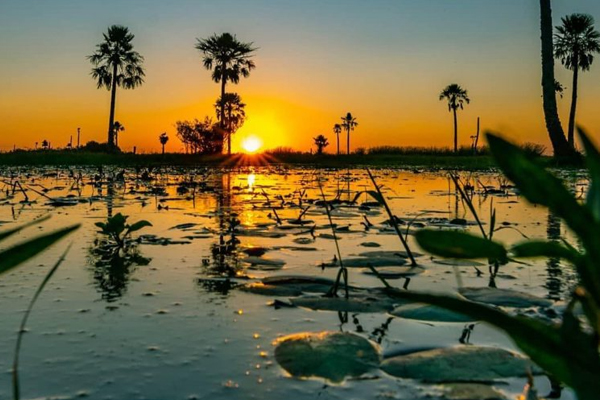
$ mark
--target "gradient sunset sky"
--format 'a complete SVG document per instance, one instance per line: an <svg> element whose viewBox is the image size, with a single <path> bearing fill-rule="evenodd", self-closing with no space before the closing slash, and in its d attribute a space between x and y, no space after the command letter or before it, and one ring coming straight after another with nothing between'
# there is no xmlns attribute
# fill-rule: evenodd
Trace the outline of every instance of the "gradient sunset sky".
<svg viewBox="0 0 600 400"><path fill-rule="evenodd" d="M331 144L327 151L334 151L335 141L331 126L350 110L360 123L351 139L352 148L382 145L417 146L450 146L452 142L452 117L445 104L438 100L439 93L448 83L457 83L467 89L473 102L459 115L459 142L468 145L480 115L483 129L496 130L515 140L548 144L541 109L539 7L538 0L227 0L213 1L113 0L95 1L69 0L0 0L0 149L7 150L15 146L33 148L35 141L50 140L55 148L65 145L81 126L83 143L89 140L106 141L110 92L96 88L86 56L92 54L110 24L127 25L135 35L134 46L145 58L146 83L135 91L118 90L116 118L127 128L120 136L119 145L128 152L135 144L141 152L159 151L158 135L165 130L171 138L166 150L179 151L183 147L175 138L174 124L178 120L214 116L213 105L221 90L201 64L201 56L194 47L196 39L227 31L259 47L255 59L257 67L250 76L228 90L239 92L247 106L248 121L234 138L234 151L245 137L255 134L265 142L265 149L284 145L308 151L315 135L324 134ZM578 120L596 136L600 136L600 60L581 76ZM574 12L590 14L600 21L600 0L554 0L554 25L559 25L561 17ZM570 101L571 73L557 63L557 78L568 90L559 102L562 122L566 126Z"/></svg>

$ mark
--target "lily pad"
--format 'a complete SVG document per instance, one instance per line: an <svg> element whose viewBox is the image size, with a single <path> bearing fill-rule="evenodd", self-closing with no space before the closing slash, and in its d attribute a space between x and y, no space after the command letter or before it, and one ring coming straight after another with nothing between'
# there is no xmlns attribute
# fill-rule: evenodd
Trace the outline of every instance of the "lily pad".
<svg viewBox="0 0 600 400"><path fill-rule="evenodd" d="M487 382L503 378L527 376L528 370L532 370L533 373L540 374L541 370L533 365L530 360L516 353L501 348L472 346L462 346L458 347L443 348L414 353L408 355L395 357L388 359L382 363L382 370L395 377L421 380L427 382Z"/></svg>
<svg viewBox="0 0 600 400"><path fill-rule="evenodd" d="M251 268L254 267L260 269L268 270L272 270L281 269L285 264L284 260L266 258L254 256L250 256L241 259L241 261L246 263L251 264Z"/></svg>
<svg viewBox="0 0 600 400"><path fill-rule="evenodd" d="M478 383L450 383L442 386L441 388L444 400L507 400L508 398L502 393L491 386Z"/></svg>
<svg viewBox="0 0 600 400"><path fill-rule="evenodd" d="M294 377L320 377L336 383L341 382L347 377L358 377L378 367L381 359L378 347L368 340L355 334L340 332L323 332L319 333L299 333L281 338L276 341L275 358L281 367Z"/></svg>
<svg viewBox="0 0 600 400"><path fill-rule="evenodd" d="M402 318L424 321L441 322L454 322L461 323L474 322L475 320L467 316L444 309L439 307L426 304L417 303L413 304L408 304L400 306L389 313L393 315Z"/></svg>
<svg viewBox="0 0 600 400"><path fill-rule="evenodd" d="M256 294L271 296L289 296L287 297L300 296L306 293L327 293L333 285L334 281L327 278L288 275L263 278L261 282L254 282L242 287L241 290Z"/></svg>
<svg viewBox="0 0 600 400"><path fill-rule="evenodd" d="M477 261L462 259L434 259L433 262L437 264L444 265L462 267L482 267L487 265L485 264Z"/></svg>
<svg viewBox="0 0 600 400"><path fill-rule="evenodd" d="M398 300L392 299L384 295L352 292L347 300L345 297L304 296L290 299L291 303L299 307L307 308L312 310L335 311L342 311L362 313L372 313L389 312L398 304Z"/></svg>
<svg viewBox="0 0 600 400"><path fill-rule="evenodd" d="M355 258L347 258L343 260L344 267L352 268L357 267L367 267L370 265L374 267L398 266L402 266L407 263L406 259L399 257L359 257Z"/></svg>
<svg viewBox="0 0 600 400"><path fill-rule="evenodd" d="M459 289L460 294L472 301L490 304L498 306L521 308L536 307L548 307L552 305L552 301L527 293L508 289L502 289L486 287L479 288L463 288Z"/></svg>
<svg viewBox="0 0 600 400"><path fill-rule="evenodd" d="M417 275L423 273L426 269L418 266L385 266L383 267L377 267L376 270L379 275L387 279L396 279L409 277ZM368 275L376 275L371 269L366 269L361 272Z"/></svg>

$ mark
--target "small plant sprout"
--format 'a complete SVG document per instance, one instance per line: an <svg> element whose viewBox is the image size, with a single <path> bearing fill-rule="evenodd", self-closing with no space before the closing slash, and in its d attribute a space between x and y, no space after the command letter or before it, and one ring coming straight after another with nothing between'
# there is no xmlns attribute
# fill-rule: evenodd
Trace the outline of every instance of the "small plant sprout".
<svg viewBox="0 0 600 400"><path fill-rule="evenodd" d="M129 217L118 213L112 217L108 218L106 222L97 222L95 225L100 228L100 233L108 236L112 242L112 246L115 251L126 250L128 245L129 237L132 233L140 230L145 227L152 226L152 224L145 220L138 221L130 225L126 222Z"/></svg>

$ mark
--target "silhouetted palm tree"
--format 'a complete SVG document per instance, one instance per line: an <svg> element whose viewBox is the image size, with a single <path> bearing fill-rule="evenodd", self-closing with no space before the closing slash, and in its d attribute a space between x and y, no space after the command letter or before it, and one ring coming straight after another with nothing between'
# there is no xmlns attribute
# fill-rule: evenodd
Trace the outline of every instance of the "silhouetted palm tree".
<svg viewBox="0 0 600 400"><path fill-rule="evenodd" d="M123 26L114 25L109 27L107 33L103 34L104 40L102 43L98 44L96 52L88 58L94 66L91 73L92 77L97 80L97 88L107 87L105 88L111 91L111 96L110 113L108 131L108 146L114 147L114 131L113 129L117 86L127 89L133 89L144 82L143 78L145 74L142 64L144 59L139 53L133 50L132 40L134 39L134 35L129 32L128 28Z"/></svg>
<svg viewBox="0 0 600 400"><path fill-rule="evenodd" d="M44 139L42 142L41 146L42 148L47 150L48 148L49 150L50 145L49 141L48 141Z"/></svg>
<svg viewBox="0 0 600 400"><path fill-rule="evenodd" d="M342 122L341 127L346 130L347 134L347 153L349 156L350 152L350 132L353 131L356 126L358 126L358 123L356 122L356 118L352 116L352 115L349 111L346 116L341 118Z"/></svg>
<svg viewBox="0 0 600 400"><path fill-rule="evenodd" d="M325 136L321 134L314 138L313 137L314 142L317 147L317 154L321 154L323 153L323 149L329 145L328 140Z"/></svg>
<svg viewBox="0 0 600 400"><path fill-rule="evenodd" d="M214 34L206 39L198 39L195 48L202 52L203 56L203 64L205 68L212 71L212 78L214 82L221 83L221 101L225 101L226 86L227 82L238 83L241 77L248 77L251 70L255 68L255 64L251 59L256 48L252 48L252 43L243 43L237 40L236 36L229 33L224 33L220 35ZM221 106L221 112L220 125L222 129L226 129L225 122L225 107Z"/></svg>
<svg viewBox="0 0 600 400"><path fill-rule="evenodd" d="M113 130L115 146L118 147L118 142L119 132L125 131L125 127L118 121L115 121L113 124Z"/></svg>
<svg viewBox="0 0 600 400"><path fill-rule="evenodd" d="M541 51L542 61L542 83L543 107L547 129L553 148L554 156L569 156L573 155L572 147L568 143L566 138L559 118L556 100L556 89L554 69L553 30L551 0L540 0Z"/></svg>
<svg viewBox="0 0 600 400"><path fill-rule="evenodd" d="M162 153L164 156L165 152L165 146L166 144L169 140L169 138L166 132L164 132L159 135L159 142L161 143L162 147Z"/></svg>
<svg viewBox="0 0 600 400"><path fill-rule="evenodd" d="M600 52L600 33L594 29L594 20L592 16L584 14L573 14L562 18L562 25L556 27L554 50L555 57L560 60L565 67L573 71L573 78L572 97L567 138L570 146L574 148L574 133L578 88L578 80L579 70L588 71L594 59L594 53Z"/></svg>
<svg viewBox="0 0 600 400"><path fill-rule="evenodd" d="M224 129L225 133L225 140L227 140L227 144L228 154L231 155L231 137L243 124L246 118L245 109L246 104L242 102L241 97L236 93L225 93L224 98L219 98L215 104L215 108L218 120L221 121L223 114L225 118L225 125ZM224 113L223 112L223 106L224 108Z"/></svg>
<svg viewBox="0 0 600 400"><path fill-rule="evenodd" d="M336 135L337 151L337 155L341 154L340 153L339 138L339 136L342 131L342 126L339 124L334 124L333 129L334 134Z"/></svg>
<svg viewBox="0 0 600 400"><path fill-rule="evenodd" d="M468 105L470 102L467 91L457 84L450 84L440 93L439 100L447 100L448 104L448 108L450 112L453 112L454 124L454 152L458 152L458 133L457 112L458 108L463 109L465 101Z"/></svg>

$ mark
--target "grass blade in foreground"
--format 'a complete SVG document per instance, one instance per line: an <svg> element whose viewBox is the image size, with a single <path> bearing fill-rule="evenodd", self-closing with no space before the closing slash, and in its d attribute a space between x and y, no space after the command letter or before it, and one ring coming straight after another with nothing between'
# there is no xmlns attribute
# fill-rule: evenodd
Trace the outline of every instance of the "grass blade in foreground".
<svg viewBox="0 0 600 400"><path fill-rule="evenodd" d="M20 243L10 248L0 252L0 275L11 270L23 262L40 253L59 240L70 233L79 228L79 224L48 233L22 243Z"/></svg>
<svg viewBox="0 0 600 400"><path fill-rule="evenodd" d="M485 258L497 260L501 263L507 263L507 252L503 245L498 243L469 233L452 231L432 230L422 230L415 233L415 237L420 246L426 251L435 255L450 258L464 259Z"/></svg>
<svg viewBox="0 0 600 400"><path fill-rule="evenodd" d="M506 331L514 341L534 362L557 378L577 391L580 400L590 400L597 399L597 394L600 390L598 379L600 375L600 359L597 352L590 352L589 344L593 341L592 337L580 331L575 318L570 315L566 315L565 321L560 328L529 317L513 317L499 310L480 304L451 296L404 291L397 289L387 289L387 293L393 297L430 304L448 309L494 325Z"/></svg>
<svg viewBox="0 0 600 400"><path fill-rule="evenodd" d="M50 215L46 215L19 226L2 232L0 232L0 241L5 239L17 233L26 228L48 220L50 217Z"/></svg>
<svg viewBox="0 0 600 400"><path fill-rule="evenodd" d="M13 362L13 372L12 376L13 384L13 400L20 400L20 388L18 371L20 351L23 334L25 331L27 321L35 303L46 285L50 280L58 268L64 260L66 255L70 249L70 244L67 249L63 253L59 259L46 275L44 279L36 291L27 308L24 315L19 329Z"/></svg>

